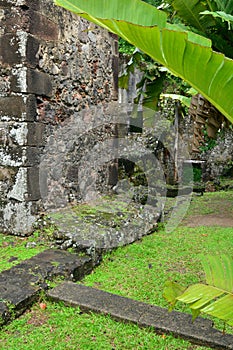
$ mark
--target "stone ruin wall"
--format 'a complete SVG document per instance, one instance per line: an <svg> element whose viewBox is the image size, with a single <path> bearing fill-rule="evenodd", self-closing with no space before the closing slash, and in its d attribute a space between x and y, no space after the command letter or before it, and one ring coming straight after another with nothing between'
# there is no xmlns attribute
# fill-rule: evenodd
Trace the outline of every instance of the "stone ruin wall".
<svg viewBox="0 0 233 350"><path fill-rule="evenodd" d="M117 100L118 53L116 37L64 10L54 6L52 0L0 0L0 194L0 231L21 235L30 233L40 211L53 206L65 206L67 202L81 200L88 186L87 180L81 189L77 179L80 161L84 170L93 159L82 157L86 149L90 150L108 135L114 135L116 131L111 122L111 114L108 110L111 101ZM111 179L115 165L111 164L99 170L100 175L99 186L103 188L111 183ZM92 174L87 167L89 183ZM81 175L85 177L85 170ZM93 181L96 181L95 173Z"/></svg>

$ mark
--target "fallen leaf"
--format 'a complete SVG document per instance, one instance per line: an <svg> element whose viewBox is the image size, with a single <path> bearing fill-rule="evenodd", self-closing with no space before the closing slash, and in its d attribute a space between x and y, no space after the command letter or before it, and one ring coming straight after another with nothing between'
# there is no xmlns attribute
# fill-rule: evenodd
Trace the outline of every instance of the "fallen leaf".
<svg viewBox="0 0 233 350"><path fill-rule="evenodd" d="M42 310L45 310L47 306L45 303L40 303L39 305Z"/></svg>

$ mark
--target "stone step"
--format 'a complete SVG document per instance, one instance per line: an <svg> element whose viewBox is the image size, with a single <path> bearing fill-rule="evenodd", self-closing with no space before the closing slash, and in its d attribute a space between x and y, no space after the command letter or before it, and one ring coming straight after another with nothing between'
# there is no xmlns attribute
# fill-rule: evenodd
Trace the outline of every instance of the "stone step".
<svg viewBox="0 0 233 350"><path fill-rule="evenodd" d="M148 203L143 205L135 202L126 195L114 195L98 198L87 203L80 203L72 207L67 207L50 213L49 215L56 228L54 235L57 245L62 249L72 248L77 252L81 250L89 254L100 254L118 247L132 243L140 239L145 235L156 230L158 220L160 219L162 212L162 205L158 204L156 198L149 198ZM82 246L84 241L86 248Z"/></svg>
<svg viewBox="0 0 233 350"><path fill-rule="evenodd" d="M51 249L48 249L27 260L26 260L11 268L0 273L0 326L6 323L21 314L38 298L41 291L48 288L46 281L51 280L58 276L62 276L66 279L76 281L92 271L94 263L91 257L81 256L64 251Z"/></svg>
<svg viewBox="0 0 233 350"><path fill-rule="evenodd" d="M211 347L215 349L233 349L233 335L227 334L223 335L223 333L213 328L210 320L205 319L198 317L193 323L190 315L175 311L169 312L163 308L127 298L89 287L68 281L61 284L53 289L49 290L47 294L49 298L55 301L61 301L68 305L79 307L83 312L92 311L111 315L114 319L127 322L132 322L137 324L141 327L150 327L154 328L155 332L159 334L168 334L172 333L175 337L179 337L199 345Z"/></svg>

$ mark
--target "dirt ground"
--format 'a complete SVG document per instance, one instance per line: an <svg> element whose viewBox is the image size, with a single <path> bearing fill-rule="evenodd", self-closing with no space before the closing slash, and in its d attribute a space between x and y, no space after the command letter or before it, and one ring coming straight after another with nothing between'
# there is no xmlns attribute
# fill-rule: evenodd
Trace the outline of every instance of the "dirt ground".
<svg viewBox="0 0 233 350"><path fill-rule="evenodd" d="M189 227L206 226L217 226L228 227L232 227L232 231L233 229L233 216L232 218L227 214L223 214L225 213L218 215L213 214L201 215L197 215L191 216L184 220L185 224Z"/></svg>
<svg viewBox="0 0 233 350"><path fill-rule="evenodd" d="M221 197L221 192L213 197L208 197L208 194L204 195L200 201L195 203L192 210L192 203L191 205L191 209L188 214L181 223L190 227L203 226L213 226L232 227L233 231L233 193L232 191L227 194L225 199L222 195ZM213 212L209 213L202 213L203 208L205 212L205 208L208 208Z"/></svg>

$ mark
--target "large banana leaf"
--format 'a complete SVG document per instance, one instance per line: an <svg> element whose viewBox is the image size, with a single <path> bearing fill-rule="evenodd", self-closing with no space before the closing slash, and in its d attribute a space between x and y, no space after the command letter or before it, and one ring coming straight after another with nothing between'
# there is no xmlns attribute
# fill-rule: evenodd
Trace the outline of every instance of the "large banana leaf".
<svg viewBox="0 0 233 350"><path fill-rule="evenodd" d="M194 320L200 312L219 318L223 320L230 325L233 326L233 259L225 255L220 256L202 256L202 263L204 268L206 279L206 284L197 284L190 286L183 294L182 288L178 285L172 282L168 282L164 291L164 297L168 300L172 307L174 306L176 301L180 301L188 304L193 312Z"/></svg>
<svg viewBox="0 0 233 350"><path fill-rule="evenodd" d="M190 32L182 31L175 26L166 23L166 14L147 4L139 0L55 0L55 4L63 7L101 26L125 39L166 67L176 75L185 80L204 96L233 123L233 60L227 58L222 54L214 52L211 48L211 43L208 39Z"/></svg>

